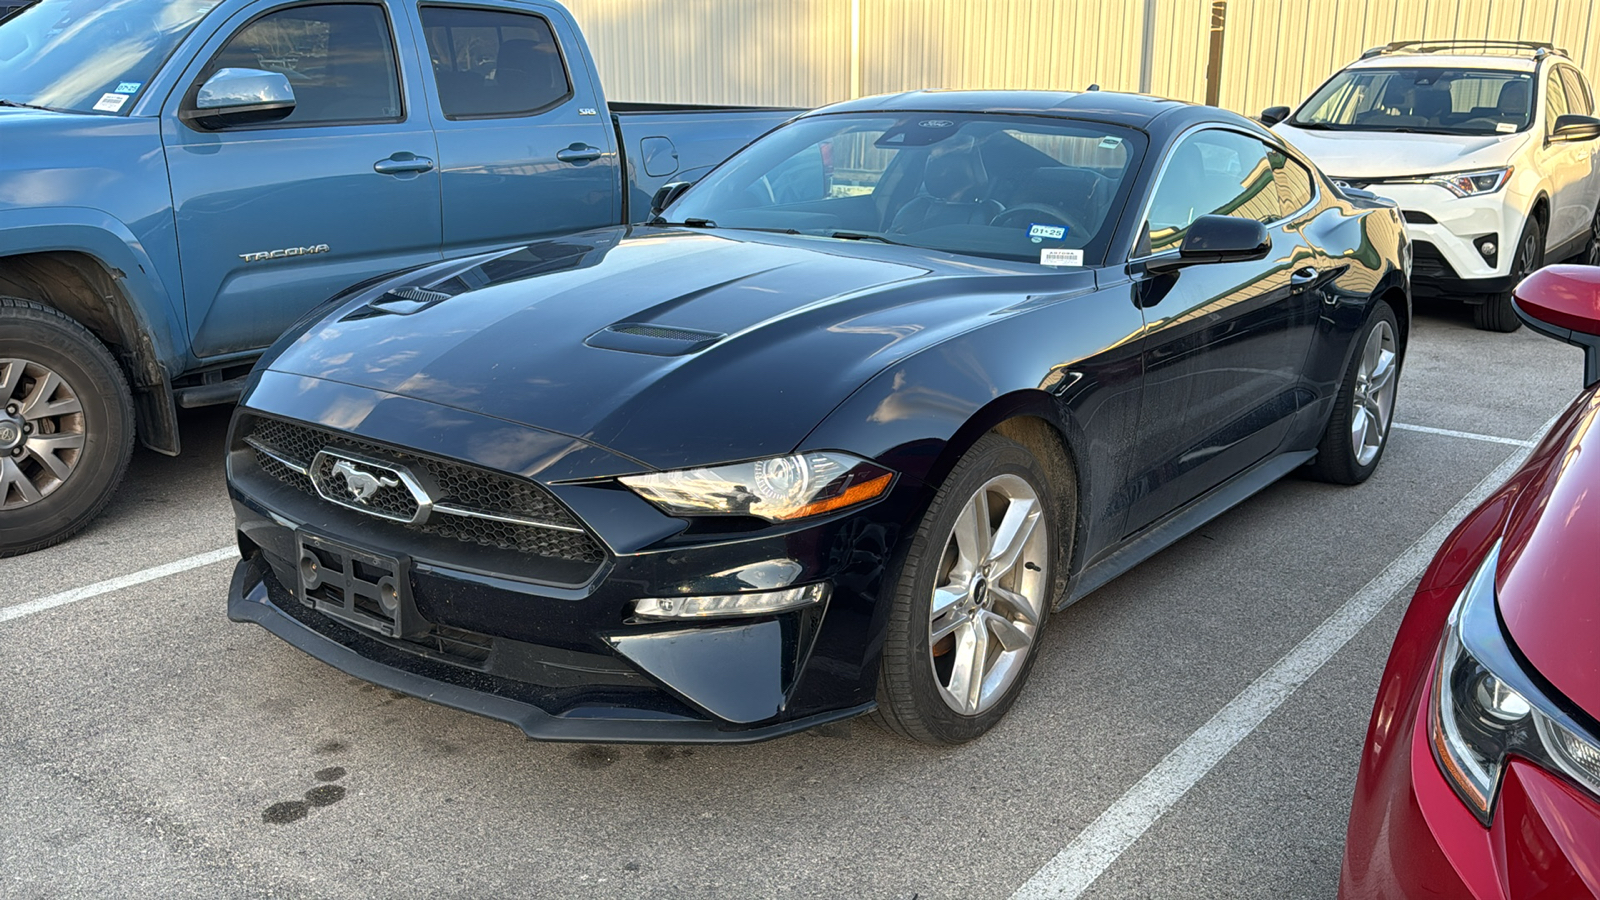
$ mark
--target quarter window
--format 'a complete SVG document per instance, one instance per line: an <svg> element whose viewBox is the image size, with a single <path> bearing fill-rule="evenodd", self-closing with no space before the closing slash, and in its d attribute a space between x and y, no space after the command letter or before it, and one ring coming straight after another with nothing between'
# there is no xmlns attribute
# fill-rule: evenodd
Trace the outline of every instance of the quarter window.
<svg viewBox="0 0 1600 900"><path fill-rule="evenodd" d="M249 23L227 41L210 62L201 81L223 68L250 68L282 73L288 78L297 102L292 113L273 126L395 120L403 115L393 39L383 8L370 4L296 6L271 13Z"/></svg>
<svg viewBox="0 0 1600 900"><path fill-rule="evenodd" d="M1174 149L1153 197L1140 256L1178 249L1191 225L1198 217L1215 214L1271 222L1283 218L1283 205L1266 145L1250 137L1228 131L1208 130L1185 137Z"/></svg>
<svg viewBox="0 0 1600 900"><path fill-rule="evenodd" d="M442 109L447 118L502 117L527 115L543 111L572 95L571 83L557 41L547 21L540 16L484 10L429 6L420 11Z"/></svg>

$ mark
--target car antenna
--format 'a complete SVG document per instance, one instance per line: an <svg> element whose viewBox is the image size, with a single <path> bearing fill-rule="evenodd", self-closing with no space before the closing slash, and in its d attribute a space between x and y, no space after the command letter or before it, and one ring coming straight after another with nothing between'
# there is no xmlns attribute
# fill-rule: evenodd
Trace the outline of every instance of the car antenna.
<svg viewBox="0 0 1600 900"><path fill-rule="evenodd" d="M1096 92L1100 90L1100 86L1096 83L1092 83L1087 87L1086 91L1091 92Z"/></svg>

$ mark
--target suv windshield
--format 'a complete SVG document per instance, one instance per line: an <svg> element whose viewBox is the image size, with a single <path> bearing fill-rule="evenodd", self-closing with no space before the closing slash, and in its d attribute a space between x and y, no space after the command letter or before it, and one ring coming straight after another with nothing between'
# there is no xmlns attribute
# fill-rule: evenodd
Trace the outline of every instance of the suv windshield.
<svg viewBox="0 0 1600 900"><path fill-rule="evenodd" d="M1033 262L1066 258L1093 262L1101 257L1146 143L1142 133L1109 125L1027 116L918 112L822 115L799 120L760 139L706 177L664 212L662 220L695 226L776 231L839 240L869 240L986 257Z"/></svg>
<svg viewBox="0 0 1600 900"><path fill-rule="evenodd" d="M1468 135L1488 135L1523 131L1531 121L1532 78L1529 73L1499 70L1448 68L1360 68L1340 71L1301 107L1289 124L1299 127L1362 131L1414 132Z"/></svg>
<svg viewBox="0 0 1600 900"><path fill-rule="evenodd" d="M124 113L175 47L219 0L44 0L0 25L0 98L12 104L111 114Z"/></svg>

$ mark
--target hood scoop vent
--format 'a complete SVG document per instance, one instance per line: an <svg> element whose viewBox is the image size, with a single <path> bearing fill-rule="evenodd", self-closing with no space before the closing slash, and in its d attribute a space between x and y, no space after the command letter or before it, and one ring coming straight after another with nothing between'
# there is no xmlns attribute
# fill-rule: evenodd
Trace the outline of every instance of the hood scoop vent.
<svg viewBox="0 0 1600 900"><path fill-rule="evenodd" d="M686 355L701 351L723 338L725 334L649 323L617 323L597 332L584 341L590 347L666 357Z"/></svg>

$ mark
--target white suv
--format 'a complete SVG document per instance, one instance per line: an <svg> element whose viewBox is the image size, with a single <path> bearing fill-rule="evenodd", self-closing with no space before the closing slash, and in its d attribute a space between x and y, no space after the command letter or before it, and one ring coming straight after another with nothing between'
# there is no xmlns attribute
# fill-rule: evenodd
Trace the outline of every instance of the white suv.
<svg viewBox="0 0 1600 900"><path fill-rule="evenodd" d="M1600 129L1589 84L1565 53L1547 44L1504 41L1410 41L1373 49L1326 81L1291 115L1287 106L1264 110L1262 120L1309 156L1333 180L1391 198L1400 205L1414 246L1413 282L1416 293L1457 297L1474 306L1475 324L1489 330L1512 331L1520 326L1510 304L1510 290L1521 278L1544 263L1582 254L1580 261L1600 266L1600 161L1595 158Z"/></svg>

